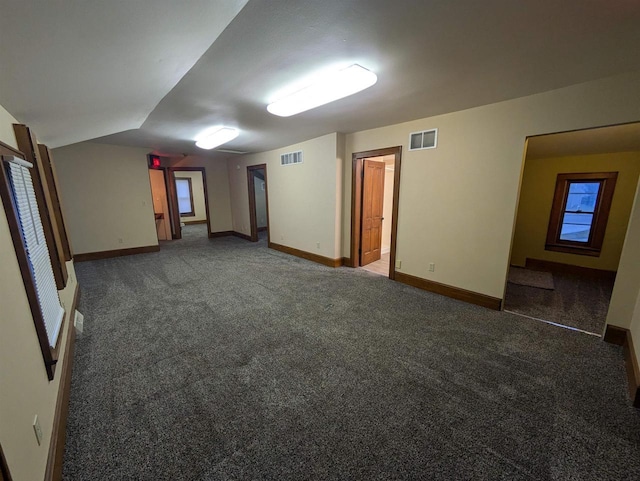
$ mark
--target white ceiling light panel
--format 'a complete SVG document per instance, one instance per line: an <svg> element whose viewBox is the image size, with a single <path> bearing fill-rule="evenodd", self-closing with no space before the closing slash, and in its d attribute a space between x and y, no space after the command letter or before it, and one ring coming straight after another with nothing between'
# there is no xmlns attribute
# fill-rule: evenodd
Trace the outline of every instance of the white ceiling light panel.
<svg viewBox="0 0 640 481"><path fill-rule="evenodd" d="M283 117L288 117L320 106L354 94L374 85L377 81L376 74L356 64L354 64L346 68L323 76L310 85L268 105L267 109L270 113Z"/></svg>

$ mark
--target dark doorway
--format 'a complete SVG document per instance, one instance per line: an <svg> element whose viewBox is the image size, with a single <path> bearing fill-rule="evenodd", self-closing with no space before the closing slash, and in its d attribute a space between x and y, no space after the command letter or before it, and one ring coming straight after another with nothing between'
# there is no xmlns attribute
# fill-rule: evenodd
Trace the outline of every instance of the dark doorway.
<svg viewBox="0 0 640 481"><path fill-rule="evenodd" d="M270 240L269 231L268 200L267 171L267 167L266 164L251 166L247 167L248 184L251 242L258 242L262 232L266 234L267 242Z"/></svg>

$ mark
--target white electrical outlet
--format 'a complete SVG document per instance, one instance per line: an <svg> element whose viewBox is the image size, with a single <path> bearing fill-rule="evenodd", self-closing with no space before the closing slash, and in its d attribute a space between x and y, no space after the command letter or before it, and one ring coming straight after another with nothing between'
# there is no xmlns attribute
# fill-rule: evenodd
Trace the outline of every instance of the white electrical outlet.
<svg viewBox="0 0 640 481"><path fill-rule="evenodd" d="M74 325L78 334L82 334L83 332L83 325L84 317L80 312L76 310L75 313L74 321Z"/></svg>
<svg viewBox="0 0 640 481"><path fill-rule="evenodd" d="M33 426L37 441L38 445L41 445L43 436L42 428L41 427L38 418L37 414L34 419Z"/></svg>
<svg viewBox="0 0 640 481"><path fill-rule="evenodd" d="M317 242L317 248L320 248L320 242Z"/></svg>
<svg viewBox="0 0 640 481"><path fill-rule="evenodd" d="M118 238L118 243L122 244L123 242L123 238Z"/></svg>
<svg viewBox="0 0 640 481"><path fill-rule="evenodd" d="M396 269L400 270L402 266L402 262L401 260L397 260L396 263Z"/></svg>
<svg viewBox="0 0 640 481"><path fill-rule="evenodd" d="M435 263L429 263L429 270L430 272L434 272L435 270Z"/></svg>

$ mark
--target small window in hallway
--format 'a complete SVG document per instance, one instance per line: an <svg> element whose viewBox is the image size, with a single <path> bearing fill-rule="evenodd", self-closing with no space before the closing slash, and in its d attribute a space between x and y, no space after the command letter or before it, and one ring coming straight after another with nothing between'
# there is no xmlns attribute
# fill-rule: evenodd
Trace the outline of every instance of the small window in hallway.
<svg viewBox="0 0 640 481"><path fill-rule="evenodd" d="M195 216L195 211L193 199L193 194L191 180L190 178L176 178L176 188L179 212L181 217L191 216Z"/></svg>
<svg viewBox="0 0 640 481"><path fill-rule="evenodd" d="M551 213L545 249L550 250L586 255L599 256L602 246L617 176L617 171L608 173L558 174Z"/></svg>

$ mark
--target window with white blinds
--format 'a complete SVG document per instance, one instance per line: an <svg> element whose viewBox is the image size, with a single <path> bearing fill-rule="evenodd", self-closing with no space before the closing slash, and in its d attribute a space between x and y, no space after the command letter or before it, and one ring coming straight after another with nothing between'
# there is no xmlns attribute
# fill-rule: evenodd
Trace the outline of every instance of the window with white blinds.
<svg viewBox="0 0 640 481"><path fill-rule="evenodd" d="M25 244L28 262L34 279L36 293L44 322L48 340L51 347L55 347L65 313L61 306L40 215L37 204L32 180L29 169L33 166L29 163L15 157L8 164L8 171L12 192L15 202L20 226Z"/></svg>

